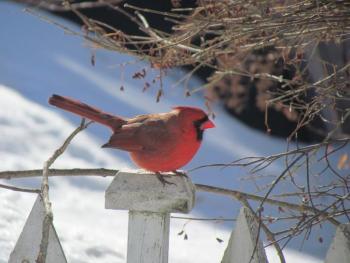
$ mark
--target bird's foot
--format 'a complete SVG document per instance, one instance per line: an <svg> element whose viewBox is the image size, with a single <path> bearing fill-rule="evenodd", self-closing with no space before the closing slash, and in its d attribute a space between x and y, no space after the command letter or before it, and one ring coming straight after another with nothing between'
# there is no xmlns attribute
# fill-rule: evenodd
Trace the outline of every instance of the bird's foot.
<svg viewBox="0 0 350 263"><path fill-rule="evenodd" d="M165 181L165 177L171 177L171 175L165 175L158 172L157 171L156 175L158 179L163 185L164 187L166 184L173 185L177 185L174 183L170 182L166 180Z"/></svg>
<svg viewBox="0 0 350 263"><path fill-rule="evenodd" d="M175 171L171 171L176 175L181 176L187 178L188 178L188 175L184 172L173 170Z"/></svg>

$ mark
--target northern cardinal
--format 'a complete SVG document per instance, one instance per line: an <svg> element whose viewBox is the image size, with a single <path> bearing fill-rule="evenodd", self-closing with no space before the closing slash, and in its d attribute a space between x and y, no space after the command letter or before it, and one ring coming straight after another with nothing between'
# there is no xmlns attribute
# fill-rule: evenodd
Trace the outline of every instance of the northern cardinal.
<svg viewBox="0 0 350 263"><path fill-rule="evenodd" d="M107 113L76 100L58 95L53 95L49 100L50 104L106 126L110 128L113 133L108 142L101 147L107 147L120 149L129 152L136 165L146 170L157 173L175 171L189 162L193 157L201 145L204 130L215 127L214 123L209 120L208 116L203 110L194 107L180 106L174 107L172 111L165 113L139 115L132 118L124 118Z"/></svg>

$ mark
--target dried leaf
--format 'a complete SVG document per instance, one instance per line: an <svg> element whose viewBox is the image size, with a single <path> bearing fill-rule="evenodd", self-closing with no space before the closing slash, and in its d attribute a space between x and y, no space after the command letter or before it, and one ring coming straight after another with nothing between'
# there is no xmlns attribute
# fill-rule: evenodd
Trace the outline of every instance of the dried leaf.
<svg viewBox="0 0 350 263"><path fill-rule="evenodd" d="M270 216L269 217L268 215L267 219L269 223L273 223L278 219Z"/></svg>
<svg viewBox="0 0 350 263"><path fill-rule="evenodd" d="M136 71L132 77L134 79L140 79L145 78L146 74L146 70L144 69L140 70L142 71L137 72Z"/></svg>
<svg viewBox="0 0 350 263"><path fill-rule="evenodd" d="M308 204L309 202L309 198L307 196L303 196L302 199L302 203L304 204Z"/></svg>
<svg viewBox="0 0 350 263"><path fill-rule="evenodd" d="M188 240L188 235L186 233L184 236L184 240Z"/></svg>
<svg viewBox="0 0 350 263"><path fill-rule="evenodd" d="M144 92L148 90L150 88L150 84L147 82L145 82L144 85L142 92Z"/></svg>
<svg viewBox="0 0 350 263"><path fill-rule="evenodd" d="M344 153L339 159L338 162L337 167L339 170L344 169L346 164L348 160L348 154Z"/></svg>
<svg viewBox="0 0 350 263"><path fill-rule="evenodd" d="M216 236L216 240L220 243L224 242L223 241L223 240L217 237Z"/></svg>
<svg viewBox="0 0 350 263"><path fill-rule="evenodd" d="M91 59L90 62L91 60L91 65L94 66L95 66L95 54L93 54L91 55Z"/></svg>
<svg viewBox="0 0 350 263"><path fill-rule="evenodd" d="M156 100L157 104L159 102L161 97L163 94L163 90L161 89L159 89L157 95Z"/></svg>
<svg viewBox="0 0 350 263"><path fill-rule="evenodd" d="M179 232L178 235L182 235L184 232L184 230L183 230Z"/></svg>

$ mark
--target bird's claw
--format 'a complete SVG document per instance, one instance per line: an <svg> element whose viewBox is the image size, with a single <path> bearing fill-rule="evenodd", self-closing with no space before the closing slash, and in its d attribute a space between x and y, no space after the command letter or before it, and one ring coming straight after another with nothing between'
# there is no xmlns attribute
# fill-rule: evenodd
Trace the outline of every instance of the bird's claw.
<svg viewBox="0 0 350 263"><path fill-rule="evenodd" d="M177 185L174 183L170 182L164 179L166 178L163 177L170 177L170 175L164 175L160 173L156 173L156 175L158 179L163 185L164 187L166 184L173 185Z"/></svg>
<svg viewBox="0 0 350 263"><path fill-rule="evenodd" d="M176 175L181 176L187 178L188 178L188 176L185 172L175 171L177 170L173 171L172 172Z"/></svg>

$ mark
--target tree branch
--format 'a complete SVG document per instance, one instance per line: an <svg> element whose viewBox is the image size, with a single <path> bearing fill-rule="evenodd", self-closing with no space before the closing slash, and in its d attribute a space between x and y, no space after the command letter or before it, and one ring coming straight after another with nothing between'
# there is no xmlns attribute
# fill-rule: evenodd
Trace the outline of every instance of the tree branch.
<svg viewBox="0 0 350 263"><path fill-rule="evenodd" d="M0 184L0 188L8 189L14 191L24 192L31 193L37 193L37 194L41 193L41 190L39 189L33 189L17 187L3 184Z"/></svg>
<svg viewBox="0 0 350 263"><path fill-rule="evenodd" d="M314 213L320 213L326 216L327 220L331 223L336 226L340 225L340 222L331 217L327 217L328 213L322 213L322 211L318 209L314 209L313 207L305 205L301 205L283 201L273 199L269 198L264 199L264 197L256 195L246 193L238 191L221 188L205 185L199 184L195 184L197 190L219 194L232 197L238 200L245 198L245 199L260 202L265 201L263 202L272 205L282 207L293 210L297 211L302 212L308 211Z"/></svg>
<svg viewBox="0 0 350 263"><path fill-rule="evenodd" d="M86 169L74 168L72 169L49 169L49 176L100 176L105 177L110 176L114 176L119 170L108 169L102 168ZM0 172L0 179L26 178L37 177L42 176L43 170L41 169L36 169L32 170L12 171L4 171Z"/></svg>
<svg viewBox="0 0 350 263"><path fill-rule="evenodd" d="M66 5L62 4L62 1L52 2L40 0L15 0L15 1L28 4L51 11L57 12L61 12L70 11L72 7L76 9L89 9L102 7L115 4L119 4L123 0L108 0L102 1L104 0L86 2L76 3L72 3L71 6Z"/></svg>
<svg viewBox="0 0 350 263"><path fill-rule="evenodd" d="M42 172L42 176L41 195L44 205L45 211L45 216L43 221L42 232L42 237L40 245L40 249L36 261L38 263L45 263L46 261L47 252L49 239L49 231L53 221L53 215L51 207L51 203L49 197L49 183L48 179L49 175L49 168L55 161L59 156L63 154L74 137L81 131L87 128L91 122L85 123L85 119L82 119L80 126L73 131L64 142L53 154L44 164Z"/></svg>

